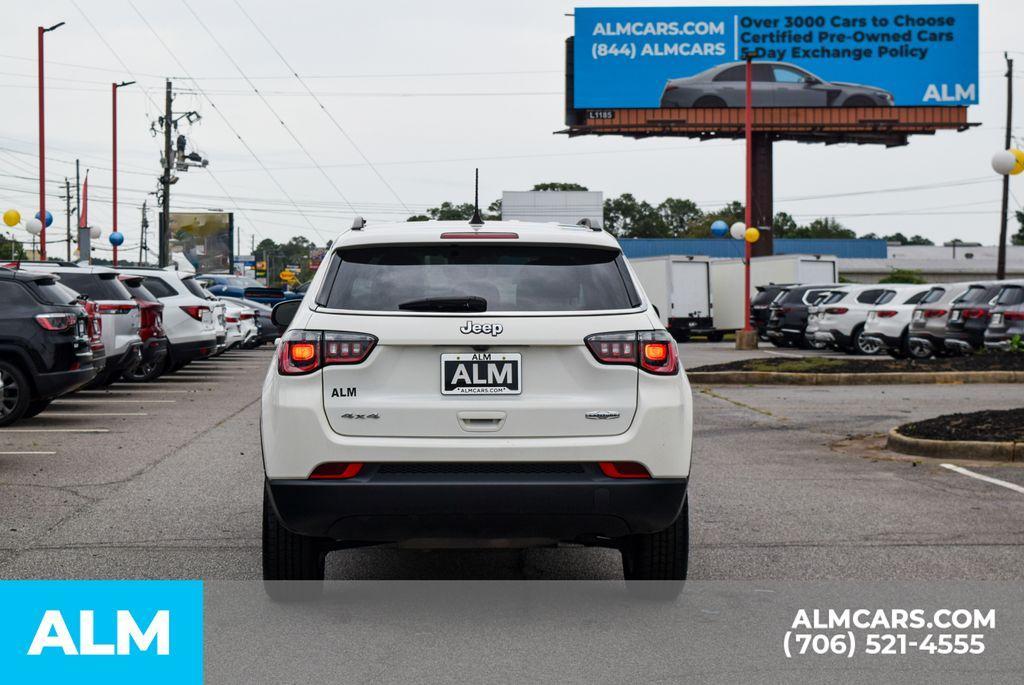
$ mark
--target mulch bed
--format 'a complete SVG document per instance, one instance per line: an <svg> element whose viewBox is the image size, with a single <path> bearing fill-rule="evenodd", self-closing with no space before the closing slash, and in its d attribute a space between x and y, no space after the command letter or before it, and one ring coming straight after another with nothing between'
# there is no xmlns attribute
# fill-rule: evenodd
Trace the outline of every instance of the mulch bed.
<svg viewBox="0 0 1024 685"><path fill-rule="evenodd" d="M774 357L744 360L686 369L693 372L745 371L815 373L868 373L913 372L980 371L1024 371L1024 353L987 353L960 357L936 358L924 360L906 360L861 358L839 359L817 357L791 358Z"/></svg>
<svg viewBox="0 0 1024 685"><path fill-rule="evenodd" d="M922 439L968 441L1011 442L1024 442L1024 408L1006 410L982 411L969 413L945 415L919 422L902 425L896 430L905 436Z"/></svg>

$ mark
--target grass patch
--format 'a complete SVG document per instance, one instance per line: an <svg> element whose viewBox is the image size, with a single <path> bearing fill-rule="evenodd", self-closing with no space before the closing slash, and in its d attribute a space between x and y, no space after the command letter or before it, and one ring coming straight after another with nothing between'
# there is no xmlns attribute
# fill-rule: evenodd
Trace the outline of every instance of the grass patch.
<svg viewBox="0 0 1024 685"><path fill-rule="evenodd" d="M814 357L806 357L801 359L783 360L765 360L762 364L761 360L748 361L746 370L755 371L778 372L792 372L807 373L834 372L845 364L844 360Z"/></svg>

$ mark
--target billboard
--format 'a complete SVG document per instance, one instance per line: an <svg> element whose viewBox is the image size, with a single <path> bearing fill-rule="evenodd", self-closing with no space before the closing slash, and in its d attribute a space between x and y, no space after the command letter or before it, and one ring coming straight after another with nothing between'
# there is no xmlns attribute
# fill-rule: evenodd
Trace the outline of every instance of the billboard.
<svg viewBox="0 0 1024 685"><path fill-rule="evenodd" d="M193 213L171 212L170 217L170 230L171 252L181 252L198 273L232 273L233 259L233 212L209 212Z"/></svg>
<svg viewBox="0 0 1024 685"><path fill-rule="evenodd" d="M978 4L949 5L869 5L797 6L576 8L573 53L573 106L577 109L682 107L743 107L745 100L745 68L741 60L747 51L756 52L752 89L754 107L964 106L978 103Z"/></svg>

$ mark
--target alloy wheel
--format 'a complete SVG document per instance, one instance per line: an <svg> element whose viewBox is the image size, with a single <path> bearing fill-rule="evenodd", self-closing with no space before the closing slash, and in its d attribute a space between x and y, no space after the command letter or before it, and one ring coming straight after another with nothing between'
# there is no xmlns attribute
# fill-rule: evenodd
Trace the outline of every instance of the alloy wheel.
<svg viewBox="0 0 1024 685"><path fill-rule="evenodd" d="M12 374L6 373L0 368L0 417L4 417L12 413L18 405L21 390L16 379Z"/></svg>

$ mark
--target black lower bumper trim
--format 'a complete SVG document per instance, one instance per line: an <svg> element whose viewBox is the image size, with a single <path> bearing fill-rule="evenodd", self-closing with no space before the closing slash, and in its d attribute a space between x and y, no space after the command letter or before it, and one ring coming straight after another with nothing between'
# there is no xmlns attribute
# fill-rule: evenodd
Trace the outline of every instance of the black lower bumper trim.
<svg viewBox="0 0 1024 685"><path fill-rule="evenodd" d="M172 363L182 364L209 356L216 350L216 339L213 335L208 338L193 342L175 343L169 343L169 353Z"/></svg>
<svg viewBox="0 0 1024 685"><path fill-rule="evenodd" d="M297 533L343 541L398 542L421 539L470 539L537 538L560 541L572 541L602 537L616 538L633 533L649 533L665 529L677 519L687 496L687 479L614 479L589 476L519 476L510 477L464 478L390 478L377 482L361 478L342 481L294 480L268 480L266 486L275 509L284 526Z"/></svg>

